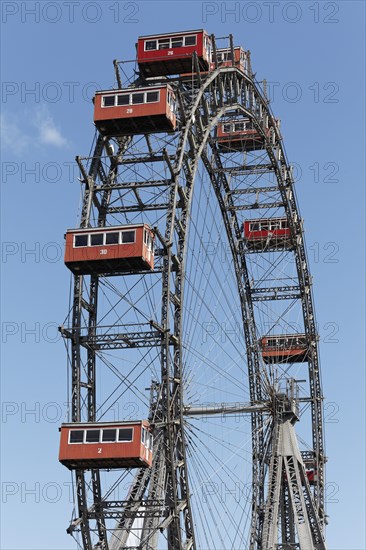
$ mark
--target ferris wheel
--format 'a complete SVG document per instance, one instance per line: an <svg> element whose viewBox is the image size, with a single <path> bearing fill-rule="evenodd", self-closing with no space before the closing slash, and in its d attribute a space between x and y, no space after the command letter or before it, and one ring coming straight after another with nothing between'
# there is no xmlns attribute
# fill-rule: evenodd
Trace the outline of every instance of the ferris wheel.
<svg viewBox="0 0 366 550"><path fill-rule="evenodd" d="M97 92L94 99L95 137L90 157L76 157L84 190L80 226L66 231L65 263L73 274L74 288L68 317L60 329L69 350L71 411L69 422L61 426L60 461L75 474L75 506L68 530L82 550L284 549L325 549L323 401L311 280L291 167L286 157L278 119L273 115L263 86L254 79L249 52L234 44L232 36L221 39L200 30L139 37L137 45L137 77L126 74L124 64L114 61L116 88Z"/></svg>

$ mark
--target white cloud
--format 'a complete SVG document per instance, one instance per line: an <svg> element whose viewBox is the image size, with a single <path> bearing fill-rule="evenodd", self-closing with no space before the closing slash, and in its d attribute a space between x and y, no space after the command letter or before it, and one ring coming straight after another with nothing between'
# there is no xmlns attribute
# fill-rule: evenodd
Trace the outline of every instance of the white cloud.
<svg viewBox="0 0 366 550"><path fill-rule="evenodd" d="M40 106L33 109L32 118L29 113L25 113L21 116L2 113L0 121L1 125L1 139L4 149L10 149L14 152L20 154L30 147L32 148L48 146L60 148L69 146L69 142L62 134L60 130L56 125L52 116L47 106ZM27 123L30 119L32 124Z"/></svg>
<svg viewBox="0 0 366 550"><path fill-rule="evenodd" d="M18 122L16 118L6 115L3 113L1 114L0 125L1 141L4 148L11 149L15 151L22 152L31 144L31 138L22 131Z"/></svg>
<svg viewBox="0 0 366 550"><path fill-rule="evenodd" d="M39 134L38 138L40 143L47 145L53 145L57 147L64 147L68 145L68 141L61 134L59 130L56 126L52 117L48 111L48 109L44 107L40 107L36 113L36 121L35 126L39 129Z"/></svg>

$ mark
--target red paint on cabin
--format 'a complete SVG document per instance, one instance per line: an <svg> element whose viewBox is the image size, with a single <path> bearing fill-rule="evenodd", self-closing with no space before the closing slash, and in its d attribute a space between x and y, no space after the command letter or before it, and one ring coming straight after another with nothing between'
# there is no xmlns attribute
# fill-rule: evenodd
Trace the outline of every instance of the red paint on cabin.
<svg viewBox="0 0 366 550"><path fill-rule="evenodd" d="M251 151L263 149L264 145L264 138L255 128L252 122L249 118L242 118L244 119L233 120L229 120L225 122L220 122L217 127L217 140L219 149L223 152ZM265 133L268 138L270 134L270 130L268 127Z"/></svg>
<svg viewBox="0 0 366 550"><path fill-rule="evenodd" d="M70 470L81 469L104 468L108 469L117 468L151 467L153 454L152 437L149 422L145 420L141 421L112 422L108 423L76 423L62 424L60 429L61 435L60 442L59 461Z"/></svg>
<svg viewBox="0 0 366 550"><path fill-rule="evenodd" d="M234 66L241 70L242 72L247 73L249 72L249 52L244 50L242 47L238 46L239 47L234 47ZM231 48L224 48L222 49L217 49L217 58L219 67L233 67L232 59ZM214 70L216 64L212 63L211 70Z"/></svg>
<svg viewBox="0 0 366 550"><path fill-rule="evenodd" d="M285 363L302 362L306 361L308 350L307 338L305 334L294 334L290 335L266 336L261 339L262 356L264 361L266 364L273 363Z"/></svg>
<svg viewBox="0 0 366 550"><path fill-rule="evenodd" d="M317 480L317 475L314 468L312 469L306 469L305 471L310 485L314 485Z"/></svg>
<svg viewBox="0 0 366 550"><path fill-rule="evenodd" d="M116 136L175 131L177 122L176 117L176 99L172 88L168 85L149 87L101 91L97 92L94 99L94 121L97 128L102 135L109 135Z"/></svg>
<svg viewBox="0 0 366 550"><path fill-rule="evenodd" d="M244 237L247 247L252 250L262 250L268 248L276 248L281 249L290 247L292 242L290 229L288 226L287 218L271 218L267 219L259 219L247 220L243 222Z"/></svg>
<svg viewBox="0 0 366 550"><path fill-rule="evenodd" d="M75 275L102 274L111 274L121 272L148 270L154 270L154 251L153 247L154 235L150 227L144 224L125 226L117 226L105 228L71 229L66 232L65 264Z"/></svg>
<svg viewBox="0 0 366 550"><path fill-rule="evenodd" d="M211 61L211 40L207 32L202 29L201 30L178 32L165 34L144 36L138 37L137 48L137 60L140 71L144 77L169 75L192 71L192 57L194 52L196 52L200 67L203 71L209 69Z"/></svg>
<svg viewBox="0 0 366 550"><path fill-rule="evenodd" d="M234 47L234 66L239 69L245 74L249 74L250 70L250 55L249 51L245 51L240 47ZM225 48L223 49L217 49L217 53L218 67L232 67L233 65L231 58L231 48ZM205 71L200 72L200 76L203 77L208 75L215 70L215 64L213 61L210 65L210 70L205 72ZM196 74L195 72L185 73L179 75L183 79L194 79Z"/></svg>

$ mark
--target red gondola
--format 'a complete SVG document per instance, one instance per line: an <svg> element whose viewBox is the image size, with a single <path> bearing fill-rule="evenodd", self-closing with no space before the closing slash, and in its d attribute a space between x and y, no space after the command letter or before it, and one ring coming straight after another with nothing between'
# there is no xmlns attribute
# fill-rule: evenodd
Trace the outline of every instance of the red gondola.
<svg viewBox="0 0 366 550"><path fill-rule="evenodd" d="M310 485L314 485L316 482L318 478L315 468L306 468L305 471L307 477Z"/></svg>
<svg viewBox="0 0 366 550"><path fill-rule="evenodd" d="M111 274L121 272L148 270L154 270L154 252L153 247L154 235L150 227L144 224L125 226L116 226L105 228L92 228L67 230L66 235L65 264L75 275L102 274Z"/></svg>
<svg viewBox="0 0 366 550"><path fill-rule="evenodd" d="M168 85L150 87L102 91L96 93L94 100L94 121L97 128L102 135L111 135L115 136L140 134L152 132L171 132L176 130L176 98L172 88Z"/></svg>
<svg viewBox="0 0 366 550"><path fill-rule="evenodd" d="M265 336L261 340L262 356L265 364L274 363L286 363L303 362L307 360L308 349L307 336L304 334L294 334L290 335Z"/></svg>
<svg viewBox="0 0 366 550"><path fill-rule="evenodd" d="M248 74L250 71L250 56L249 51L245 51L240 47L234 47L234 66L238 68L243 72ZM219 67L233 67L231 48L223 48L221 49L217 49L216 54ZM211 62L209 71L200 71L201 76L208 75L211 71L215 70L215 63ZM179 75L183 79L191 79L195 77L195 73L190 72Z"/></svg>
<svg viewBox="0 0 366 550"><path fill-rule="evenodd" d="M282 249L288 249L292 244L291 233L288 224L287 218L270 218L268 219L261 219L247 220L243 222L244 238L247 248L251 250Z"/></svg>
<svg viewBox="0 0 366 550"><path fill-rule="evenodd" d="M252 151L262 149L264 146L264 138L255 128L252 122L248 117L236 120L232 120L224 122L220 122L217 127L217 141L219 149L223 152ZM269 136L269 127L266 131L266 135Z"/></svg>
<svg viewBox="0 0 366 550"><path fill-rule="evenodd" d="M242 47L238 46L234 48L234 66L238 68L243 72L247 74L249 73L250 65L250 56L249 51L245 51ZM219 67L232 67L232 55L231 48L219 48L216 53ZM213 62L212 69L216 68L215 67Z"/></svg>
<svg viewBox="0 0 366 550"><path fill-rule="evenodd" d="M302 451L301 453L305 469L305 471L308 481L310 485L314 485L317 482L318 478L317 470L316 468L314 452L310 451Z"/></svg>
<svg viewBox="0 0 366 550"><path fill-rule="evenodd" d="M192 71L192 56L195 51L200 65L203 71L209 69L211 61L211 40L207 32L202 30L189 31L155 35L144 36L138 37L137 48L137 59L140 71L144 77L177 74Z"/></svg>
<svg viewBox="0 0 366 550"><path fill-rule="evenodd" d="M310 486L314 486L318 479L318 477L313 463L312 467L305 465L305 474L308 480ZM287 479L287 476L285 470L284 473L284 478Z"/></svg>
<svg viewBox="0 0 366 550"><path fill-rule="evenodd" d="M59 457L59 461L70 470L81 469L104 468L108 469L119 468L152 467L153 439L148 421L141 421L112 422L100 423L70 423L62 424L60 429L61 435Z"/></svg>

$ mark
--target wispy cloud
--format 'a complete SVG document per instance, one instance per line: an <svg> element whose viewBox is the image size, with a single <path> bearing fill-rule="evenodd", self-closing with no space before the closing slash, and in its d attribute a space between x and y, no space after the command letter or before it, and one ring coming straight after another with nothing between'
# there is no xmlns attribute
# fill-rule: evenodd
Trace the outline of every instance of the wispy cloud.
<svg viewBox="0 0 366 550"><path fill-rule="evenodd" d="M60 130L56 126L54 121L52 117L48 111L46 107L40 107L36 113L35 121L35 125L38 129L39 133L38 139L40 143L47 145L52 145L58 147L64 147L68 145L68 141L61 134Z"/></svg>
<svg viewBox="0 0 366 550"><path fill-rule="evenodd" d="M12 149L19 152L23 152L31 143L31 139L22 131L20 126L16 117L5 115L3 112L1 115L0 124L1 140L2 144L5 149Z"/></svg>
<svg viewBox="0 0 366 550"><path fill-rule="evenodd" d="M47 146L61 148L66 148L69 144L68 140L62 135L61 131L55 122L47 106L36 106L33 111L31 122L29 125L29 115L25 116L3 113L0 120L2 145L4 149L10 149L14 152L22 153L27 149Z"/></svg>

